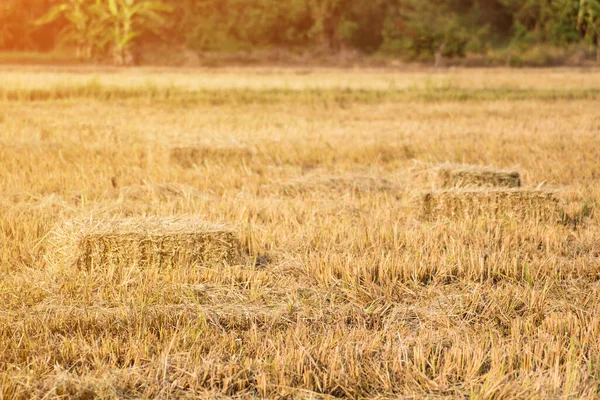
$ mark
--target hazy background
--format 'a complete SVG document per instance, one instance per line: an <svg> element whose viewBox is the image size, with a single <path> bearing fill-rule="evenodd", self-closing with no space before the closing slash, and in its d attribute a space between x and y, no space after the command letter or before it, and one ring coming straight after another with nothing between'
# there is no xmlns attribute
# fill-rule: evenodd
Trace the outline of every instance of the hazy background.
<svg viewBox="0 0 600 400"><path fill-rule="evenodd" d="M2 0L0 4L0 51L13 53L2 57L15 61L73 60L130 64L199 64L221 59L244 61L327 61L340 63L368 59L373 60L434 63L441 63L469 65L580 65L600 62L600 0L250 0Z"/></svg>

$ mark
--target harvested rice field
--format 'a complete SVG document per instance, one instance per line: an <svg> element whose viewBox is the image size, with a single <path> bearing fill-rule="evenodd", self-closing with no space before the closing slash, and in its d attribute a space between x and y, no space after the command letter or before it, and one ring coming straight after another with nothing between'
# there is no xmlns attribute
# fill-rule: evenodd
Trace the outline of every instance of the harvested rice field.
<svg viewBox="0 0 600 400"><path fill-rule="evenodd" d="M600 399L600 70L460 70L426 71L235 68L231 69L125 69L2 67L0 74L0 399L276 398L307 399L355 398Z"/></svg>

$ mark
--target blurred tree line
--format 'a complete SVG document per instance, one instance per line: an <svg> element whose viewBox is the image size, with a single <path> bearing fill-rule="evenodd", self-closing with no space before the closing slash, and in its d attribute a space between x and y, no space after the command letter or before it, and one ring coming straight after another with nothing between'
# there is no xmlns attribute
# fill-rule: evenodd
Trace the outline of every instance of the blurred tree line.
<svg viewBox="0 0 600 400"><path fill-rule="evenodd" d="M560 47L585 43L596 48L600 63L600 0L284 0L0 0L0 50L46 51L59 46L71 46L77 49L79 57L90 58L109 54L125 63L129 53L138 46L166 43L200 52L241 52L250 50L283 48L295 52L308 51L327 54L350 50L368 54L378 53L398 56L410 60L432 59L437 54L446 57L459 57L469 53L483 53L492 48L520 49L542 44Z"/></svg>

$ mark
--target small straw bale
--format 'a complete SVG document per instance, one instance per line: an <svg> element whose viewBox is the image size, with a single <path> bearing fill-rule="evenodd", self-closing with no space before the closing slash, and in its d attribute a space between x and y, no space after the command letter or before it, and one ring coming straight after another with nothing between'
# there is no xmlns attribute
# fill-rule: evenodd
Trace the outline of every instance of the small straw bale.
<svg viewBox="0 0 600 400"><path fill-rule="evenodd" d="M184 168L190 168L196 165L200 165L207 161L229 163L247 161L253 157L254 153L250 148L242 146L213 146L206 145L202 146L182 146L172 147L169 152L169 158L171 162Z"/></svg>
<svg viewBox="0 0 600 400"><path fill-rule="evenodd" d="M295 196L304 195L308 193L330 193L340 195L351 193L352 194L382 193L387 192L400 192L399 186L388 179L364 175L347 174L349 175L321 176L309 176L282 182L276 182L269 185L265 188L267 192L271 191L284 196Z"/></svg>
<svg viewBox="0 0 600 400"><path fill-rule="evenodd" d="M516 188L521 187L520 175L517 171L503 170L497 170L491 167L465 164L445 164L435 168L437 181L438 186L442 188L469 187L491 187Z"/></svg>
<svg viewBox="0 0 600 400"><path fill-rule="evenodd" d="M52 267L61 266L86 270L111 267L159 267L163 268L199 265L206 266L214 266L222 264L233 265L242 263L241 247L240 242L234 232L220 225L212 225L195 218L168 218L148 217L146 218L129 218L100 221L86 220L69 220L59 225L49 234L46 259Z"/></svg>
<svg viewBox="0 0 600 400"><path fill-rule="evenodd" d="M560 200L553 192L533 189L451 189L426 192L419 197L420 207L420 218L424 220L476 218L513 218L525 220L556 222L561 222L565 216Z"/></svg>

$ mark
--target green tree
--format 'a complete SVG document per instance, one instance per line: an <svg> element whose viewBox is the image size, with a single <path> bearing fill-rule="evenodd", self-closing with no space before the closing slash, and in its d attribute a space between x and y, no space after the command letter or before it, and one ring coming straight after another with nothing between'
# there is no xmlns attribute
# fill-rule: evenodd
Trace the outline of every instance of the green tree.
<svg viewBox="0 0 600 400"><path fill-rule="evenodd" d="M162 1L144 0L106 0L101 9L103 11L101 21L109 27L109 37L112 44L112 53L114 62L118 65L130 65L134 63L132 48L135 41L145 30L155 30L164 25L166 22L165 14L172 11L172 7L168 4Z"/></svg>
<svg viewBox="0 0 600 400"><path fill-rule="evenodd" d="M578 28L584 32L586 37L596 43L596 50L597 62L600 63L600 0L580 0L578 19Z"/></svg>
<svg viewBox="0 0 600 400"><path fill-rule="evenodd" d="M176 3L174 13L170 15L167 29L170 38L184 42L191 48L202 51L238 52L277 47L292 49L309 46L311 42L308 33L312 26L312 21L306 0L201 0L181 0Z"/></svg>
<svg viewBox="0 0 600 400"><path fill-rule="evenodd" d="M41 18L36 21L36 25L44 25L55 21L60 18L64 18L66 23L60 34L61 40L63 43L75 45L77 58L87 60L91 59L97 50L102 48L105 42L105 27L101 11L101 5L99 0L63 0L55 5Z"/></svg>
<svg viewBox="0 0 600 400"><path fill-rule="evenodd" d="M577 18L579 0L501 0L502 4L508 9L513 17L513 33L512 44L518 46L526 46L538 43L548 43L559 46L580 41L582 37L577 30L575 22Z"/></svg>
<svg viewBox="0 0 600 400"><path fill-rule="evenodd" d="M143 0L62 0L56 4L41 18L37 21L37 25L44 25L60 19L64 20L65 24L60 36L63 42L76 45L77 58L89 60L96 55L104 55L109 48L114 61L117 65L128 65L133 63L132 47L136 39L146 30L153 30L165 23L164 13L171 11L171 6L161 1Z"/></svg>
<svg viewBox="0 0 600 400"><path fill-rule="evenodd" d="M309 32L310 37L314 38L318 47L325 49L330 49L338 47L337 26L339 22L339 13L343 0L308 0L308 7L313 21L313 25Z"/></svg>
<svg viewBox="0 0 600 400"><path fill-rule="evenodd" d="M391 8L383 28L384 43L383 44L383 51L397 53L411 59L431 59L436 53L449 57L461 57L469 50L479 50L481 40L488 32L488 27L479 25L477 20L478 10L470 0L459 0L455 1L441 0L422 1L418 0L398 0Z"/></svg>

